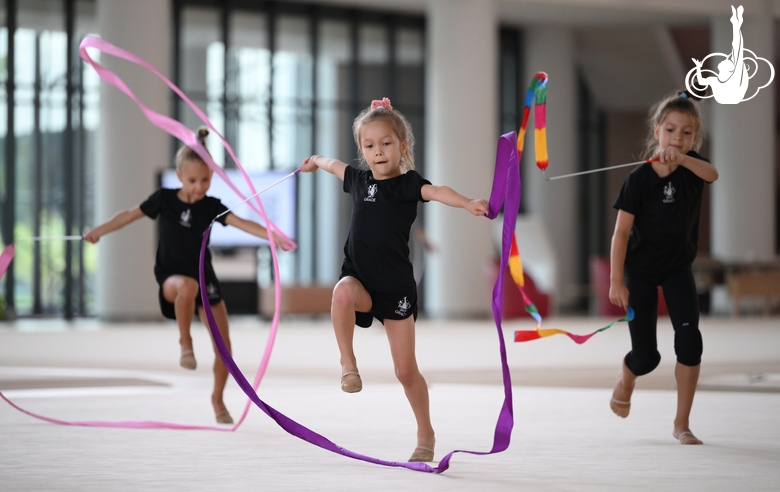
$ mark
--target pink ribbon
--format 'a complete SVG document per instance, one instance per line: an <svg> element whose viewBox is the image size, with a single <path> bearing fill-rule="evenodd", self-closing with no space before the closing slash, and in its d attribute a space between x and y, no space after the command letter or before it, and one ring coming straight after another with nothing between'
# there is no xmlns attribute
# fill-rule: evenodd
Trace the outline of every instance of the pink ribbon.
<svg viewBox="0 0 780 492"><path fill-rule="evenodd" d="M93 60L89 55L87 48L95 48L103 52L128 61L147 69L158 77L182 99L220 140L246 181L253 195L257 193L250 178L225 138L220 134L207 117L181 90L147 61L104 40L88 36L83 39L80 45L80 56L93 67L103 81L115 87L132 99L151 123L171 135L175 137L194 150L211 169L220 176L241 199L246 199L221 168L217 165L198 139L196 133L178 121L150 109L130 90L120 77ZM0 392L0 397L17 409L33 417L56 424L95 427L150 428L216 430L221 431L234 431L244 422L252 402L248 400L239 419L232 427L193 426L154 421L124 422L64 421L43 416L25 410L14 404ZM280 312L281 288L279 267L273 234L269 234L269 239L273 262L275 297L275 308L271 327L264 352L255 377L252 387L256 391L267 369L278 329ZM250 207L262 217L268 231L286 237L277 226L268 219L259 196L255 196L256 205L249 202ZM8 245L0 258L0 277L13 257L13 245Z"/></svg>

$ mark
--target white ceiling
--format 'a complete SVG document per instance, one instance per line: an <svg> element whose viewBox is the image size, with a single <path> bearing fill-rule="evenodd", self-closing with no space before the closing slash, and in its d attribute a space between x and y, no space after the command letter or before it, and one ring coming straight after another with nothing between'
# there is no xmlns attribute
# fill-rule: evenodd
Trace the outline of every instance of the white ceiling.
<svg viewBox="0 0 780 492"><path fill-rule="evenodd" d="M769 1L774 17L780 17L780 0L581 0L466 0L470 1L492 1L496 3L501 22L523 24L566 24L579 26L594 25L655 24L680 24L702 22L714 16L729 15L731 3L744 6L747 13L760 12L765 1ZM315 3L408 12L421 14L425 12L430 2L443 0L287 0L308 3Z"/></svg>

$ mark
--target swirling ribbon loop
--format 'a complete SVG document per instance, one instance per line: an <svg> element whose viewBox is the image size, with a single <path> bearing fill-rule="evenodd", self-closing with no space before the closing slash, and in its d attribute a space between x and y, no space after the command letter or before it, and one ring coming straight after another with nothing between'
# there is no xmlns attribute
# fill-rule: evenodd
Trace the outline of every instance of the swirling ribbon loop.
<svg viewBox="0 0 780 492"><path fill-rule="evenodd" d="M217 130L205 114L174 84L147 61L106 41L99 38L88 36L83 39L79 49L81 58L92 66L103 81L115 87L132 99L150 122L162 130L175 137L194 150L210 168L216 172L241 199L246 199L221 168L215 163L194 132L178 121L150 109L133 93L120 77L93 60L86 49L93 48L133 63L152 72L186 103L212 132L217 136L228 153L233 159L252 193L256 195L254 185L227 141ZM197 426L155 421L133 422L106 422L88 421L68 422L32 413L17 406L0 393L0 397L19 410L33 417L57 424L97 427L147 428L190 429L225 431L234 431L245 421L251 402L247 401L241 416L232 427ZM280 273L273 235L269 235L274 270L275 304L274 315L265 350L257 371L253 385L255 389L259 386L267 368L278 329L281 297ZM284 237L284 234L268 219L259 196L255 196L255 204L249 202L249 206L262 217L268 230ZM0 261L0 278L13 257L13 244L4 249Z"/></svg>

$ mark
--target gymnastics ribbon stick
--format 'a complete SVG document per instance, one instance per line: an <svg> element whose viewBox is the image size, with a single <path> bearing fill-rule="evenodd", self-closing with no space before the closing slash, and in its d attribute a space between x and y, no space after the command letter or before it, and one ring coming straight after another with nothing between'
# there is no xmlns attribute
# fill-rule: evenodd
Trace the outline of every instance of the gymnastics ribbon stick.
<svg viewBox="0 0 780 492"><path fill-rule="evenodd" d="M548 75L544 72L538 72L533 77L525 96L523 118L517 141L518 156L522 157L525 137L531 105L534 105L534 137L536 156L536 165L542 171L544 178L548 181L624 167L633 166L660 160L657 158L614 166L553 177L547 177L545 172L549 162L547 147L546 120L546 103L548 80Z"/></svg>
<svg viewBox="0 0 780 492"><path fill-rule="evenodd" d="M301 169L299 168L297 169L261 190L248 197L231 208L221 213L214 218L211 223L212 224L218 219L223 216L231 212L236 208L252 199L256 197L286 180L300 173Z"/></svg>
<svg viewBox="0 0 780 492"><path fill-rule="evenodd" d="M38 236L26 238L20 238L18 242L27 241L35 241L58 240L71 241L84 240L83 236L77 235L68 235L64 236Z"/></svg>
<svg viewBox="0 0 780 492"><path fill-rule="evenodd" d="M548 159L546 129L546 102L548 79L547 73L539 72L533 77L526 94L523 118L517 141L518 159L521 160L531 105L534 104L535 140L536 162L537 166L544 174L548 164ZM626 322L632 320L634 314L633 309L629 307L626 316L587 335L577 335L561 329L542 329L542 317L524 290L524 274L515 232L513 227L509 260L510 273L522 296L526 312L536 320L537 325L535 330L519 330L515 332L515 342L524 342L558 334L565 334L578 344L582 344L594 335L611 327L618 322ZM628 164L623 166L641 164L646 161ZM506 268L502 264L501 273ZM548 180L562 177L548 178Z"/></svg>
<svg viewBox="0 0 780 492"><path fill-rule="evenodd" d="M660 160L658 157L655 157L650 159L612 166L568 174L552 177L547 177L543 170L544 179L548 181L565 178L588 174L610 170L620 168L639 165L647 163L656 162Z"/></svg>
<svg viewBox="0 0 780 492"><path fill-rule="evenodd" d="M432 473L441 473L448 469L451 458L456 453L467 453L477 455L484 455L496 453L506 450L509 445L513 426L512 395L511 381L501 323L503 308L503 273L500 273L493 290L492 307L498 335L505 397L495 428L493 445L490 451L454 450L444 456L436 467L420 462L401 462L382 460L354 452L337 445L325 437L298 423L262 401L249 384L233 359L220 334L208 302L204 271L205 249L208 243L209 229L203 235L200 266L200 281L201 297L211 333L218 351L230 373L238 385L253 402L282 428L290 434L323 449L351 458L385 466L401 467L416 471ZM504 209L504 215L501 266L505 269L508 259L511 235L516 222L520 199L519 165L515 148L515 132L501 136L498 145L495 175L489 205L488 218L493 219Z"/></svg>

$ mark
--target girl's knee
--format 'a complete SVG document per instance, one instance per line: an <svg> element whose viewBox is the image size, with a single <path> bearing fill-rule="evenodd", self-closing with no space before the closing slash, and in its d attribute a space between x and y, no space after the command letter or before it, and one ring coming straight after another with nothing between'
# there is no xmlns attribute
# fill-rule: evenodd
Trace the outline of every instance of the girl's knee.
<svg viewBox="0 0 780 492"><path fill-rule="evenodd" d="M177 298L181 297L188 300L190 299L195 300L198 294L199 290L198 282L193 279L187 278L178 286L177 293Z"/></svg>
<svg viewBox="0 0 780 492"><path fill-rule="evenodd" d="M639 352L633 351L628 354L625 359L625 364L634 375L639 376L645 375L651 372L659 365L661 359L661 355L657 350L650 352Z"/></svg>
<svg viewBox="0 0 780 492"><path fill-rule="evenodd" d="M339 282L334 289L332 299L332 307L337 308L346 308L353 309L355 305L357 297L357 288L349 282Z"/></svg>
<svg viewBox="0 0 780 492"><path fill-rule="evenodd" d="M395 367L395 373L398 380L404 387L411 386L415 381L419 377L421 377L421 375L416 367Z"/></svg>
<svg viewBox="0 0 780 492"><path fill-rule="evenodd" d="M688 366L695 366L700 364L703 351L703 343L701 333L697 327L686 327L685 329L681 328L675 331L675 352L677 357L677 361L682 364Z"/></svg>

